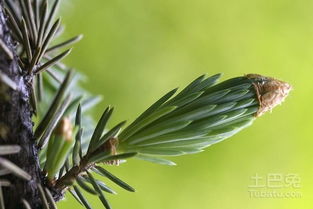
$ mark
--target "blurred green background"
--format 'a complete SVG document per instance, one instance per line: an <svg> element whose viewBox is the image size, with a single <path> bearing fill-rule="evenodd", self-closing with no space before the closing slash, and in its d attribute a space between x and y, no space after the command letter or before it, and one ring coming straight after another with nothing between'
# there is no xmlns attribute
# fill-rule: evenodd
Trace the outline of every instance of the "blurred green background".
<svg viewBox="0 0 313 209"><path fill-rule="evenodd" d="M305 0L298 1L284 0L222 0L218 1L208 0L157 0L153 1L137 0L128 1L118 0L109 1L103 0L69 0L63 2L61 12L66 28L65 38L82 33L86 36L75 48L71 56L66 59L66 63L78 69L89 78L83 85L93 93L103 95L104 100L94 112L96 120L108 104L115 105L116 109L111 126L124 119L131 121L153 102L169 90L178 86L182 87L202 73L214 74L220 72L224 73L224 79L248 73L257 73L272 76L290 82L294 88L284 105L260 118L251 126L230 139L209 148L200 154L178 157L173 160L179 165L171 168L137 160L130 160L124 165L107 168L137 189L137 193L129 193L110 184L120 194L107 196L114 209L180 209L201 208L224 209L250 208L257 209L312 209L313 185L312 173L313 145L312 137L313 47L313 1ZM286 192L300 192L301 198L258 198L249 196L249 187L252 183L251 177L257 175L264 177L274 173L285 176L292 173L297 174L301 180L301 188L286 188ZM83 208L68 194L66 200L60 203L60 208ZM103 208L96 197L90 197L94 208ZM273 191L269 188L265 191Z"/></svg>

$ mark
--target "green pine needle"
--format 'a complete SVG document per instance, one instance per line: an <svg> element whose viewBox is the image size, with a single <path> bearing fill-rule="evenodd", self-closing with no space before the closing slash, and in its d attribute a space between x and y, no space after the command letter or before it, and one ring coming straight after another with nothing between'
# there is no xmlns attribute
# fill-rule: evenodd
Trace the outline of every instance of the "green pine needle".
<svg viewBox="0 0 313 209"><path fill-rule="evenodd" d="M73 187L75 192L76 193L71 192L71 193L75 198L79 199L82 204L87 208L85 209L92 209L91 205L90 204L83 194L78 188L78 187L74 185Z"/></svg>
<svg viewBox="0 0 313 209"><path fill-rule="evenodd" d="M116 184L122 188L123 188L128 191L133 192L135 192L135 189L117 177L115 176L105 169L99 166L96 166L95 169L99 172L96 172L103 176L109 179Z"/></svg>
<svg viewBox="0 0 313 209"><path fill-rule="evenodd" d="M103 205L106 209L111 209L111 207L107 200L102 192L100 187L97 183L93 176L88 172L87 173L89 178L91 182L91 183L96 191L97 193L98 191L98 196Z"/></svg>

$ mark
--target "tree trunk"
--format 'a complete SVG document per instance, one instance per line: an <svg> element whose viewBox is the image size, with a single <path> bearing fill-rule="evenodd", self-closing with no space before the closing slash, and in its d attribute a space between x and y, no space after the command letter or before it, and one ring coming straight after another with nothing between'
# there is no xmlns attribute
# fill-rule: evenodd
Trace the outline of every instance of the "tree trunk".
<svg viewBox="0 0 313 209"><path fill-rule="evenodd" d="M11 182L11 187L3 187L3 192L6 209L17 209L23 208L21 201L24 197L33 209L43 208L38 193L37 183L41 183L42 179L38 161L38 153L33 136L32 109L30 105L30 99L32 80L32 76L23 74L19 69L18 64L18 59L16 55L16 49L8 28L3 8L3 2L0 0L0 39L2 47L0 49L0 73L10 78L15 84L16 88L7 86L0 78L0 145L11 144L18 144L21 148L20 153L13 155L3 156L24 170L33 177L29 182L10 174L3 177Z"/></svg>

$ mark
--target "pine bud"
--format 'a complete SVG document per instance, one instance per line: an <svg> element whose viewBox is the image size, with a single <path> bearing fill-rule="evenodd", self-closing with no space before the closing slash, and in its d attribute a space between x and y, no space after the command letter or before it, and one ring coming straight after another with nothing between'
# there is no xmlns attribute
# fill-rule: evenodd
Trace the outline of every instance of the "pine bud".
<svg viewBox="0 0 313 209"><path fill-rule="evenodd" d="M282 103L288 95L290 91L293 88L288 83L278 80L274 78L262 76L257 74L248 74L247 77L248 78L253 80L253 84L255 88L258 100L260 105L259 109L256 116L260 116L264 114L265 112L270 111L276 106Z"/></svg>
<svg viewBox="0 0 313 209"><path fill-rule="evenodd" d="M71 121L67 118L62 118L61 120L55 129L52 135L48 145L46 157L45 171L46 171L50 180L53 180L56 174L65 162L72 147L74 143L73 136L73 127Z"/></svg>

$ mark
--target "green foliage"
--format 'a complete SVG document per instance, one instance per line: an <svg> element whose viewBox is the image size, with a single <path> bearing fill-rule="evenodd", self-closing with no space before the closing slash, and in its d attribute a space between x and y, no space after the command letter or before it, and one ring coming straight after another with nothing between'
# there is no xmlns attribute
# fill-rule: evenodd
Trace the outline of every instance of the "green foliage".
<svg viewBox="0 0 313 209"><path fill-rule="evenodd" d="M40 164L46 182L38 183L38 189L44 208L56 208L52 192L61 193L68 191L86 208L92 208L81 190L97 196L105 208L111 208L104 193L116 193L103 182L94 178L92 171L108 179L129 192L134 192L135 189L99 165L104 164L117 165L126 159L134 157L156 163L167 165L176 165L161 156L176 156L197 153L209 146L230 137L244 128L251 125L260 107L259 96L255 86L263 81L245 76L235 78L216 84L221 75L219 74L208 77L203 75L196 79L175 96L177 89L173 89L153 104L135 120L123 130L126 121L121 122L109 129L108 124L114 109L110 106L105 109L96 125L87 111L99 102L99 97L91 96L87 91L80 87L77 81L83 77L62 64L61 60L70 53L72 49L66 49L62 53L60 50L73 44L80 40L82 35L76 36L59 44L51 45L61 32L60 19L54 20L59 1L54 1L50 10L47 0L40 0L14 1L6 0L6 12L9 18L10 28L16 41L20 68L23 75L32 77L32 88L31 97L35 126L34 136L39 150ZM20 168L4 158L0 158L0 165L13 174L25 180L30 180L31 176ZM0 147L0 155L19 153L19 147L13 146ZM27 200L21 199L26 209L30 208ZM0 75L1 80L5 80L4 76ZM49 184L49 188L42 186ZM11 81L7 80L8 86Z"/></svg>
<svg viewBox="0 0 313 209"><path fill-rule="evenodd" d="M196 153L201 151L206 147L223 140L231 136L251 124L259 107L255 90L252 84L254 81L245 77L240 77L228 80L214 86L220 75L211 76L207 78L203 75L196 79L178 94L173 96L176 89L171 91L154 104L131 124L126 128L122 132L119 136L119 149L123 152L136 152L140 153L139 158L144 160L153 161L162 164L174 164L163 160L159 161L156 159L159 155L164 156L173 156Z"/></svg>

